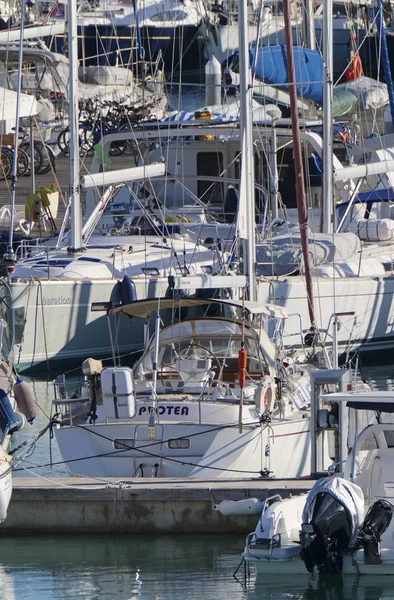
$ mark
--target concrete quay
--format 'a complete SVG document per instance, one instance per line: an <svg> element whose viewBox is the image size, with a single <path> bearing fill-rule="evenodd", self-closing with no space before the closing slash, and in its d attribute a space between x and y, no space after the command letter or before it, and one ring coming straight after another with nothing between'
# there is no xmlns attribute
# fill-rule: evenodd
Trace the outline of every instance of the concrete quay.
<svg viewBox="0 0 394 600"><path fill-rule="evenodd" d="M5 522L0 525L0 534L16 533L111 533L116 534L139 533L241 533L246 534L254 529L258 519L258 515L240 516L223 516L211 506L224 500L239 500L254 496L262 500L275 494L285 497L309 491L315 481L306 479L276 480L272 479L202 480L148 479L120 480L110 479L103 482L86 478L62 478L46 479L13 477L13 493Z"/></svg>

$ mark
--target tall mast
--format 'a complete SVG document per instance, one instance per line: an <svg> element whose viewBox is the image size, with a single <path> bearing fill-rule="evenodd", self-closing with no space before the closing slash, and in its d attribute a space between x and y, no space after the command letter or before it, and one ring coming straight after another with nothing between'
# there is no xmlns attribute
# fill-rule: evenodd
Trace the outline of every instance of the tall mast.
<svg viewBox="0 0 394 600"><path fill-rule="evenodd" d="M296 84L290 12L290 0L284 0L283 6L284 10L285 34L287 57L287 65L289 85L292 130L294 158L296 177L296 194L298 218L300 230L302 251L304 260L308 307L311 327L315 326L313 291L308 244L308 214L305 191L303 165L298 113Z"/></svg>
<svg viewBox="0 0 394 600"><path fill-rule="evenodd" d="M333 220L334 211L333 192L333 149L332 142L333 138L332 115L333 91L333 40L332 21L333 9L332 0L324 0L323 5L323 232L332 234L334 225Z"/></svg>
<svg viewBox="0 0 394 600"><path fill-rule="evenodd" d="M79 122L78 91L78 49L77 26L77 0L69 0L68 7L68 20L69 68L69 108L70 130L69 167L69 182L71 201L71 233L70 246L71 250L76 251L80 249L82 245L81 224L80 186L79 178L80 174L79 163L79 140L78 136Z"/></svg>
<svg viewBox="0 0 394 600"><path fill-rule="evenodd" d="M255 202L254 185L255 181L254 174L253 132L252 113L252 96L251 71L249 62L248 39L247 4L246 0L238 0L239 60L240 86L240 128L241 150L241 164L240 203L238 220L240 237L244 239L243 248L243 256L244 274L248 276L249 286L249 300L257 301L257 291L255 277L255 262L256 258L255 239Z"/></svg>
<svg viewBox="0 0 394 600"><path fill-rule="evenodd" d="M303 24L303 31L305 34L306 45L309 49L314 50L316 49L315 35L314 12L314 4L313 0L304 0L303 5L303 12L302 16Z"/></svg>
<svg viewBox="0 0 394 600"><path fill-rule="evenodd" d="M19 49L18 60L17 83L16 113L15 126L15 136L14 151L11 178L11 195L10 202L11 208L10 217L9 240L7 248L7 251L4 256L4 260L12 262L15 260L13 245L13 239L14 217L16 197L16 187L18 160L18 153L17 148L19 131L20 108L22 88L22 63L23 51L24 29L25 14L26 6L25 0L22 0L21 7L21 17L20 28ZM34 171L34 151L32 146L31 148L32 174Z"/></svg>
<svg viewBox="0 0 394 600"><path fill-rule="evenodd" d="M376 14L377 24L381 46L382 63L384 72L385 79L388 91L389 99L390 112L393 130L394 130L394 91L391 73L390 60L387 43L384 20L382 0L377 0L377 9Z"/></svg>

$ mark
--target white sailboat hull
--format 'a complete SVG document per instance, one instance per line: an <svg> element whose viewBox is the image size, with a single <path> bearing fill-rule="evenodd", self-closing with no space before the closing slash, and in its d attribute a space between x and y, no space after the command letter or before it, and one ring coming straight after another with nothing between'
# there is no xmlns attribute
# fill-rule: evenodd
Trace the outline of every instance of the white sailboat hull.
<svg viewBox="0 0 394 600"><path fill-rule="evenodd" d="M4 521L7 516L8 507L11 499L12 493L12 478L11 469L8 463L7 464L3 471L3 467L0 468L0 522Z"/></svg>
<svg viewBox="0 0 394 600"><path fill-rule="evenodd" d="M12 468L10 462L10 458L5 452L1 446L0 453L0 522L2 522L6 519L7 515L8 507L11 499L13 486L12 483ZM8 435L5 440L5 444L8 445L9 439Z"/></svg>
<svg viewBox="0 0 394 600"><path fill-rule="evenodd" d="M198 403L176 402L163 404L170 416L156 424L154 438L149 438L146 404L139 405L135 419L121 422L86 424L82 427L62 425L55 430L57 442L62 456L71 472L93 477L158 477L233 478L258 476L263 469L268 467L278 477L297 477L309 474L310 456L309 419L297 419L270 423L273 429L259 427L257 417L254 424L245 423L240 433L237 424L238 405L218 406L214 403L201 403L201 423L198 422ZM188 449L169 447L168 440L181 438L191 441ZM244 420L251 422L250 409L244 407ZM269 445L269 458L265 455Z"/></svg>
<svg viewBox="0 0 394 600"><path fill-rule="evenodd" d="M316 299L315 315L318 329L325 331L329 328L331 318L334 313L349 313L340 317L342 326L338 333L338 341L341 349L357 349L384 350L392 347L394 342L394 333L392 327L394 316L393 294L394 290L394 277L340 277L336 278L313 278L314 295ZM259 301L264 302L271 302L286 308L289 314L285 327L284 341L287 346L300 346L300 321L303 330L307 331L310 325L307 307L305 281L300 275L270 281L260 281L258 287Z"/></svg>
<svg viewBox="0 0 394 600"><path fill-rule="evenodd" d="M92 302L109 302L114 293L117 279L102 280L35 281L28 285L23 282L10 284L12 298L12 317L16 338L16 343L14 349L16 360L21 371L49 360L83 359L89 356L108 356L111 352L110 338L108 320L105 312L91 312ZM119 353L141 350L143 342L143 321L139 319L131 320L122 315L118 320L119 327L114 332ZM159 282L136 282L137 299L153 295L163 296L168 285L167 280Z"/></svg>
<svg viewBox="0 0 394 600"><path fill-rule="evenodd" d="M13 282L9 287L11 294L11 315L16 335L15 356L20 370L34 367L48 360L82 359L92 355L102 357L111 355L110 337L107 318L104 312L91 312L91 302L109 302L117 283L116 279L103 280L91 280L33 281L28 285L23 282ZM341 317L342 327L338 333L339 345L344 349L357 349L362 343L364 349L383 350L394 346L394 333L392 326L394 319L394 278L355 277L351 278L320 278L314 280L315 297L319 299L315 306L318 329L327 330L332 313L352 313ZM264 279L258 283L258 299L263 303L274 303L286 308L290 316L286 322L284 340L286 345L301 347L300 321L305 332L309 327L305 283L303 277L295 276L270 282ZM120 354L141 350L143 343L143 321L122 316L115 331L116 345ZM136 281L137 299L164 295L168 285L166 277L157 279Z"/></svg>

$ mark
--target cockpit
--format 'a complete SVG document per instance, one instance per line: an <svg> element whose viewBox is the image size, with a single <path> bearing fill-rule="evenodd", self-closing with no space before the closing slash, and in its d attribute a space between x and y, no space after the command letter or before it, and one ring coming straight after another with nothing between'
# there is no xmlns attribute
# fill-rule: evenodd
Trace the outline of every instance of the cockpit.
<svg viewBox="0 0 394 600"><path fill-rule="evenodd" d="M165 327L160 333L158 360L158 372L165 372L172 368L178 369L180 360L193 360L206 361L206 363L214 373L215 379L221 379L225 381L234 381L238 374L238 354L241 349L242 337L242 325L226 319L206 318L184 321ZM247 324L244 329L245 347L247 354L247 370L251 376L262 376L268 373L268 366L259 343L257 333ZM145 376L153 371L154 353L154 336L141 360L135 367L135 376Z"/></svg>

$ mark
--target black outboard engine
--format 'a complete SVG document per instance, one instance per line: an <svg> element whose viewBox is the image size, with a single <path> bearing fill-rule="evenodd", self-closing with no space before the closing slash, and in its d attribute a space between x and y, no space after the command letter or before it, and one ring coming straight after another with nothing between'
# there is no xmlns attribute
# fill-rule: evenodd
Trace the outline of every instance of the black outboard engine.
<svg viewBox="0 0 394 600"><path fill-rule="evenodd" d="M351 536L351 523L345 507L337 500L327 492L316 494L310 522L302 524L301 538L301 557L308 571L312 572L315 565L321 572L330 573L340 573L342 568L342 552L348 547Z"/></svg>
<svg viewBox="0 0 394 600"><path fill-rule="evenodd" d="M330 477L330 478L318 480L308 495L303 514L303 521L300 536L301 549L300 555L310 573L316 566L320 573L329 574L341 573L342 567L343 553L354 545L357 540L357 534L363 513L363 497L361 489L353 484L338 477Z"/></svg>
<svg viewBox="0 0 394 600"><path fill-rule="evenodd" d="M380 543L382 536L389 526L391 522L393 514L393 505L386 500L381 499L376 501L369 509L367 513L358 536L358 547L364 547L364 560L366 564L380 564Z"/></svg>

